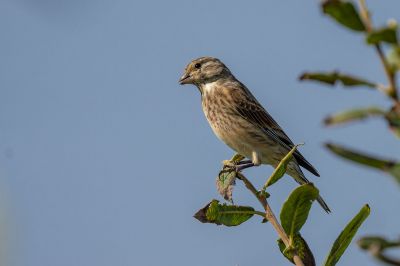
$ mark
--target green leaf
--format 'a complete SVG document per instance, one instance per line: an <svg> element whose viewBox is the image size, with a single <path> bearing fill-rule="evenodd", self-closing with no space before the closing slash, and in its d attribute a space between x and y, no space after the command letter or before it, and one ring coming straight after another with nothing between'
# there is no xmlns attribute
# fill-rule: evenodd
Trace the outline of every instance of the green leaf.
<svg viewBox="0 0 400 266"><path fill-rule="evenodd" d="M307 243L302 237L300 233L299 233L294 236L293 241L293 245L299 256L303 262L305 266L315 266L315 260L313 255ZM285 245L281 239L277 240L279 248L282 254L290 261L294 264L293 259L293 254L291 251L291 249L287 249Z"/></svg>
<svg viewBox="0 0 400 266"><path fill-rule="evenodd" d="M335 241L331 249L329 254L326 259L324 265L327 266L331 266L336 265L340 258L343 254L352 240L357 231L361 225L370 214L370 208L368 205L364 205L359 212L347 225Z"/></svg>
<svg viewBox="0 0 400 266"><path fill-rule="evenodd" d="M332 115L328 116L324 121L324 124L329 126L330 125L335 125L362 120L370 117L377 116L384 116L386 112L383 110L377 107L368 107L366 108L361 108L348 110Z"/></svg>
<svg viewBox="0 0 400 266"><path fill-rule="evenodd" d="M205 208L200 209L194 216L198 220L203 223L213 223L219 225L232 226L236 226L241 224L251 218L254 214L258 213L251 207L245 206L236 206L232 205L220 204L218 200L213 200L204 207Z"/></svg>
<svg viewBox="0 0 400 266"><path fill-rule="evenodd" d="M387 58L387 60L393 71L400 71L400 46L393 46L388 53Z"/></svg>
<svg viewBox="0 0 400 266"><path fill-rule="evenodd" d="M396 181L400 183L400 163L398 163L396 164L388 170L388 173L394 177L395 177Z"/></svg>
<svg viewBox="0 0 400 266"><path fill-rule="evenodd" d="M330 143L324 145L332 152L341 157L357 163L363 165L381 170L388 173L394 177L400 184L400 163L390 160L374 157L370 155L349 149L339 145Z"/></svg>
<svg viewBox="0 0 400 266"><path fill-rule="evenodd" d="M345 26L350 29L357 31L365 31L366 28L361 19L356 9L352 3L338 0L327 0L322 3L322 9L324 13L330 16L334 19L339 23Z"/></svg>
<svg viewBox="0 0 400 266"><path fill-rule="evenodd" d="M269 186L275 183L281 178L283 177L287 169L287 167L289 163L293 157L293 154L296 150L298 146L302 145L304 144L299 144L294 146L284 158L283 158L275 169L274 171L265 184L263 188L263 192Z"/></svg>
<svg viewBox="0 0 400 266"><path fill-rule="evenodd" d="M398 43L397 36L397 28L395 27L385 27L387 28L383 28L375 30L367 34L366 39L366 40L368 44L374 44L372 45L378 44L381 42L385 42L391 44L396 44Z"/></svg>
<svg viewBox="0 0 400 266"><path fill-rule="evenodd" d="M332 72L306 72L302 74L299 78L301 81L306 80L316 81L319 82L331 85L335 85L337 82L341 82L344 86L352 87L353 86L364 86L372 88L376 88L378 86L377 85L373 83L363 79L356 77L339 73L339 72L334 71Z"/></svg>
<svg viewBox="0 0 400 266"><path fill-rule="evenodd" d="M317 198L319 193L318 189L311 184L305 184L298 187L290 194L288 198L284 203L280 214L280 218L282 226L291 239L300 231L301 227L305 224L313 201Z"/></svg>
<svg viewBox="0 0 400 266"><path fill-rule="evenodd" d="M386 119L389 125L389 127L396 136L400 138L400 107L393 107L386 115Z"/></svg>

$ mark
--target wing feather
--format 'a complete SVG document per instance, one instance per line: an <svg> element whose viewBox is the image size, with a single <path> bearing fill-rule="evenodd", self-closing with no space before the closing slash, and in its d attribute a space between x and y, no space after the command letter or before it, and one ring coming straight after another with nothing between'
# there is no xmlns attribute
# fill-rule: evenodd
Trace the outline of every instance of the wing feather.
<svg viewBox="0 0 400 266"><path fill-rule="evenodd" d="M245 119L255 125L259 127L270 137L276 141L281 145L286 148L288 152L293 148L294 144L278 124L272 117L261 105L246 87L241 83L242 88L240 90L236 89L232 90L233 95L232 96L233 101L235 101L235 105L239 114ZM318 172L304 157L300 152L296 150L294 154L294 157L299 164L299 165L303 167L315 175L319 176Z"/></svg>

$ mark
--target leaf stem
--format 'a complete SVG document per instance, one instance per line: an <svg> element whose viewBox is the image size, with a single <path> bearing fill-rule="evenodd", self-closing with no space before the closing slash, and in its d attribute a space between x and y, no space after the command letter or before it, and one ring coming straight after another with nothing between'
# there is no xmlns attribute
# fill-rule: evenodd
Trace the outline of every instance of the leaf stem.
<svg viewBox="0 0 400 266"><path fill-rule="evenodd" d="M382 254L381 252L380 254L376 255L376 258L381 261L386 263L392 265L400 266L400 261L398 260L396 260L392 258Z"/></svg>
<svg viewBox="0 0 400 266"><path fill-rule="evenodd" d="M396 72L392 70L383 52L381 45L378 43L374 45L378 55L382 64L389 83L389 91L387 92L392 99L396 102L396 104L400 105L400 103L397 90L396 77ZM365 25L367 32L370 33L373 29L371 18L368 9L367 9L365 0L359 0L359 3L361 16Z"/></svg>
<svg viewBox="0 0 400 266"><path fill-rule="evenodd" d="M281 177L285 174L286 170L288 164L292 158L293 154L297 149L297 147L304 145L304 143L300 143L293 146L293 147L285 156L280 162L273 172L264 185L262 189L262 192L266 192L267 187L278 181Z"/></svg>
<svg viewBox="0 0 400 266"><path fill-rule="evenodd" d="M279 236L287 248L291 247L289 238L283 228L278 221L271 208L266 198L260 194L254 186L243 174L239 173L237 174L240 180L242 180L246 187L247 188L254 194L265 210L265 217L271 224L277 232ZM297 252L294 248L293 253L293 260L296 266L304 266L303 262L297 253Z"/></svg>
<svg viewBox="0 0 400 266"><path fill-rule="evenodd" d="M370 247L368 251L369 251L372 256L373 256L378 260L386 263L391 265L400 266L400 261L384 255L381 249L382 248L377 245L376 246Z"/></svg>

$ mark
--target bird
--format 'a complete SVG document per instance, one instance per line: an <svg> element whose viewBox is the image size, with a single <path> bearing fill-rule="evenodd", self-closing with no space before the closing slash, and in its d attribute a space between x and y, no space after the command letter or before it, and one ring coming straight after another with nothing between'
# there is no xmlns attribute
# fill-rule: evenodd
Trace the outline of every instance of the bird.
<svg viewBox="0 0 400 266"><path fill-rule="evenodd" d="M294 143L266 110L253 95L247 87L236 78L225 64L217 58L205 56L192 60L186 67L179 81L180 85L191 84L197 87L201 95L202 109L213 131L217 137L232 149L247 159L238 164L236 170L240 171L246 168L264 164L276 167L286 154L294 147ZM311 182L305 176L300 167L304 168L316 176L320 176L318 172L304 157L297 149L293 154L293 159L289 162L286 173L301 185ZM320 195L316 200L327 213L332 211Z"/></svg>

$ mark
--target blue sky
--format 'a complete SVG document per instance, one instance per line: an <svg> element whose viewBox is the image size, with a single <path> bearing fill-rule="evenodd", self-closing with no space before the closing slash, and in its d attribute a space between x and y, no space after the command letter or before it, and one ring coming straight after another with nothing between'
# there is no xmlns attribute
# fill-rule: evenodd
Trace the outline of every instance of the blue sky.
<svg viewBox="0 0 400 266"><path fill-rule="evenodd" d="M338 128L324 128L320 122L326 115L346 108L373 105L389 107L391 103L377 91L363 89L346 90L308 83L299 83L297 77L305 70L342 70L383 82L385 77L374 51L365 45L361 36L343 29L321 14L316 1L254 1L250 4L237 1L179 1L3 0L0 6L0 59L0 163L2 246L7 254L8 265L40 266L119 265L219 265L287 265L276 246L277 235L268 224L261 224L257 218L234 229L198 223L191 215L213 198L220 199L214 184L222 160L230 157L233 153L214 136L201 111L199 92L195 87L178 85L177 81L187 63L194 58L206 55L219 57L242 82L246 84L296 143L305 141L301 151L319 170L321 178L309 176L317 185L333 211L329 216L315 205L302 232L320 265L337 235L352 216L366 203L370 204L372 213L358 234L382 234L395 238L398 234L400 192L394 181L384 174L350 164L334 157L321 144L329 140L399 159L399 141L389 133L383 121L375 120ZM393 0L369 2L376 24L383 25L389 17L399 19L400 2ZM289 177L270 188L271 203L276 212L295 185ZM342 258L341 265L377 265L353 243ZM261 186L273 168L264 166L245 172L256 184ZM237 203L259 206L242 185L237 185L234 194Z"/></svg>

